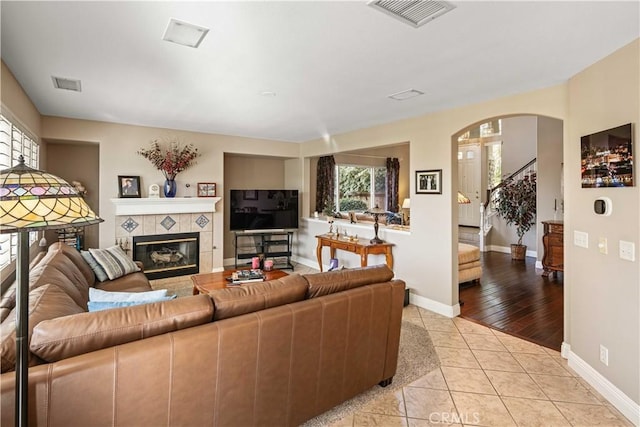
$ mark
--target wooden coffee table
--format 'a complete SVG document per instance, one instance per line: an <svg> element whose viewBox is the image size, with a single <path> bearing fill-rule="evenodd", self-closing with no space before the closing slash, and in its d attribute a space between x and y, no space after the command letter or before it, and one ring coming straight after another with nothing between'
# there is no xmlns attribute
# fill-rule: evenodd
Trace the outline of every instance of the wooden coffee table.
<svg viewBox="0 0 640 427"><path fill-rule="evenodd" d="M196 295L202 293L207 294L214 290L239 285L233 285L227 280L235 270L225 270L221 272L208 273L193 275L191 278L193 282L193 294ZM287 273L281 270L272 270L270 271L263 271L266 281L278 279L288 275Z"/></svg>

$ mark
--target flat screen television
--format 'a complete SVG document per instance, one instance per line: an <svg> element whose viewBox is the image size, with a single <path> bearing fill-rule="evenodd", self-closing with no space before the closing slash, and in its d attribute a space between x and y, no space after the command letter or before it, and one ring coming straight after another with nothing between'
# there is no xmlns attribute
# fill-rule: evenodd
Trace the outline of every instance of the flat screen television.
<svg viewBox="0 0 640 427"><path fill-rule="evenodd" d="M254 189L250 190L230 190L230 231L249 231L283 229L297 229L299 214L298 207L299 203L298 190L259 190Z"/></svg>

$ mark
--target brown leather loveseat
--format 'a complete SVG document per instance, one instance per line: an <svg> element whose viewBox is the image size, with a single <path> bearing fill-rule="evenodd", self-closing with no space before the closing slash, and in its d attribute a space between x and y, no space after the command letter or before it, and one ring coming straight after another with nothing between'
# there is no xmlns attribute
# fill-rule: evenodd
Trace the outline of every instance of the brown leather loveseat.
<svg viewBox="0 0 640 427"><path fill-rule="evenodd" d="M405 283L394 278L386 265L305 275L292 274L276 281L254 283L175 300L87 313L88 288L96 285L95 278L76 250L56 245L32 271L30 299L30 349L32 353L29 371L29 424L41 426L203 426L297 425L380 383L389 383L396 370ZM15 373L10 371L0 375L1 425L13 425ZM142 273L134 273L119 283L98 284L108 289L123 290L129 285L138 290L150 287ZM14 314L8 313L2 325L4 338L6 324Z"/></svg>

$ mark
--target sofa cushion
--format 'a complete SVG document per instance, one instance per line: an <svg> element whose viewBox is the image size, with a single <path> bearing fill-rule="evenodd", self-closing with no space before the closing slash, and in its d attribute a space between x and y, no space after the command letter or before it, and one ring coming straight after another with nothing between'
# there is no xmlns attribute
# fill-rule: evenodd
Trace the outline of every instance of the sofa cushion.
<svg viewBox="0 0 640 427"><path fill-rule="evenodd" d="M38 287L29 293L29 311L28 334L29 340L31 336L33 329L42 321L84 312L83 308L77 305L67 293L59 287L51 284ZM2 325L0 348L1 358L1 371L4 372L15 369L16 355L16 345L15 320L16 312L14 308Z"/></svg>
<svg viewBox="0 0 640 427"><path fill-rule="evenodd" d="M346 269L320 273L311 274L307 274L303 276L307 281L309 285L307 298L313 298L330 294L370 284L385 282L390 281L394 275L387 265L383 264L374 266L351 269Z"/></svg>
<svg viewBox="0 0 640 427"><path fill-rule="evenodd" d="M480 252L479 247L468 244L462 243L458 243L458 264L460 265L471 262L480 260Z"/></svg>
<svg viewBox="0 0 640 427"><path fill-rule="evenodd" d="M209 295L213 301L215 309L214 320L219 320L291 303L305 299L307 288L307 283L299 274L292 274L279 279L263 282L250 283L213 291Z"/></svg>
<svg viewBox="0 0 640 427"><path fill-rule="evenodd" d="M145 300L117 301L89 301L88 306L89 312L93 312L112 309L117 308L134 306L139 305L148 304L158 302L168 301L177 298L177 295L171 295L169 296L162 296L156 297L152 299Z"/></svg>
<svg viewBox="0 0 640 427"><path fill-rule="evenodd" d="M116 279L125 275L139 271L138 267L132 259L130 259L120 247L116 245L105 249L89 249L91 254L105 271L109 279L112 280Z"/></svg>
<svg viewBox="0 0 640 427"><path fill-rule="evenodd" d="M2 295L2 297L0 300L0 323L5 320L9 313L15 306L15 302L16 282L14 281L7 289ZM35 268L38 263L45 257L47 251L39 251L35 256L30 262L29 267L29 271Z"/></svg>
<svg viewBox="0 0 640 427"><path fill-rule="evenodd" d="M135 272L137 273L128 274L117 279L113 280L107 280L103 282L97 282L94 288L106 291L118 291L137 292L150 291L152 288L144 273L140 272Z"/></svg>
<svg viewBox="0 0 640 427"><path fill-rule="evenodd" d="M89 251L82 250L81 255L88 264L93 271L98 281L102 282L108 279L107 273L105 271L100 265Z"/></svg>
<svg viewBox="0 0 640 427"><path fill-rule="evenodd" d="M76 249L64 244L56 243L51 245L46 255L29 273L30 291L46 284L54 284L65 290L70 297L81 307L86 309L86 304L88 300L88 290L95 282L95 275L91 269Z"/></svg>
<svg viewBox="0 0 640 427"><path fill-rule="evenodd" d="M39 323L34 330L30 345L31 351L45 361L52 362L105 348L207 323L211 321L214 310L211 300L205 294L176 299L169 301L142 305L57 318Z"/></svg>

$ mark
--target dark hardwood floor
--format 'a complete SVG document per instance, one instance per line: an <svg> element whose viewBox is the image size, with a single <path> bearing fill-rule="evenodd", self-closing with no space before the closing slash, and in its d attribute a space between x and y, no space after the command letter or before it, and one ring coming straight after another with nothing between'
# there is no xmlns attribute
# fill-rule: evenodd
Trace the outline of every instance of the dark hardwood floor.
<svg viewBox="0 0 640 427"><path fill-rule="evenodd" d="M501 331L559 351L563 338L563 273L558 273L558 277L548 278L542 277L541 270L535 270L535 259L527 256L526 261L512 261L510 254L495 252L481 253L481 261L483 268L483 274L479 284L471 282L460 284L461 317L486 325Z"/></svg>

